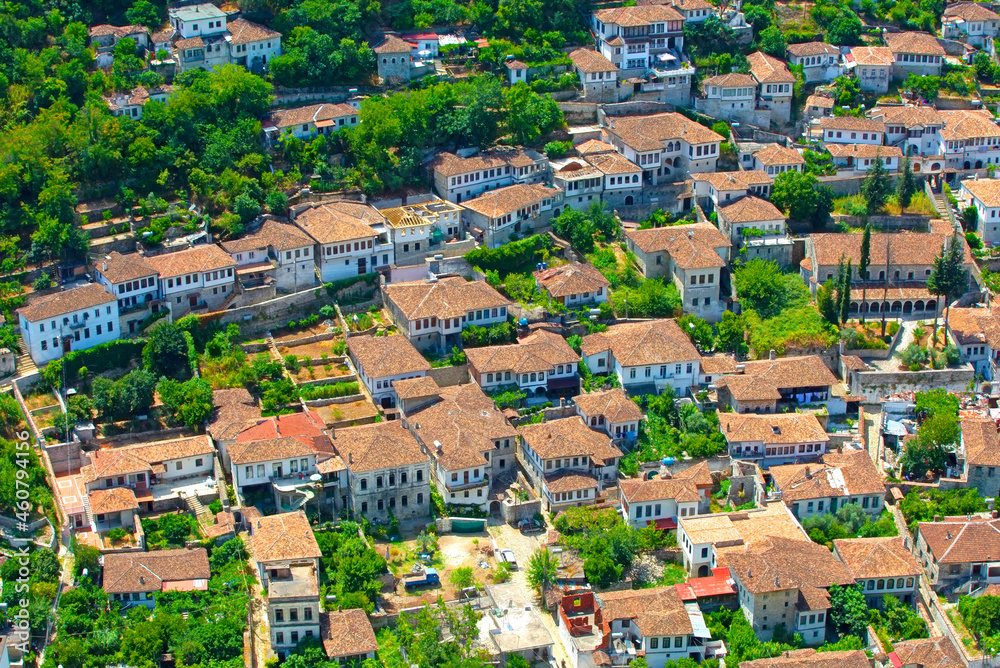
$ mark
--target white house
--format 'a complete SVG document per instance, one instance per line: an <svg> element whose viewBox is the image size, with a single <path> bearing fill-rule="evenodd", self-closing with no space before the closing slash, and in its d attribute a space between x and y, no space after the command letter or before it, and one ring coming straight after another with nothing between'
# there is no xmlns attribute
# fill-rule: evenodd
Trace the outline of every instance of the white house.
<svg viewBox="0 0 1000 668"><path fill-rule="evenodd" d="M606 331L584 336L582 349L583 360L593 374L615 374L622 386L631 393L659 393L669 383L679 396L685 396L690 388L696 385L699 374L700 355L691 341L673 319L658 320L611 325Z"/></svg>
<svg viewBox="0 0 1000 668"><path fill-rule="evenodd" d="M758 51L747 56L751 69L751 76L758 82L758 96L761 105L765 105L770 110L772 122L788 123L790 119L793 88L795 79L784 62L762 52Z"/></svg>
<svg viewBox="0 0 1000 668"><path fill-rule="evenodd" d="M656 185L661 177L666 177L667 182L674 182L690 174L716 171L717 162L724 137L676 112L668 112L644 116L606 117L608 141L627 159L643 168L643 181Z"/></svg>
<svg viewBox="0 0 1000 668"><path fill-rule="evenodd" d="M174 88L170 85L162 85L152 88L139 86L126 93L116 94L107 98L109 109L113 115L126 117L138 120L142 118L144 106L151 101L161 103L166 103L173 92Z"/></svg>
<svg viewBox="0 0 1000 668"><path fill-rule="evenodd" d="M215 310L221 308L234 297L236 284L235 270L236 262L216 244L205 244L182 250L150 257L146 260L159 274L160 298L167 304L174 318L181 316L192 310Z"/></svg>
<svg viewBox="0 0 1000 668"><path fill-rule="evenodd" d="M94 277L97 282L105 286L117 299L120 322L120 331L127 331L131 334L150 313L159 297L158 272L140 253L120 254L115 250L94 264Z"/></svg>
<svg viewBox="0 0 1000 668"><path fill-rule="evenodd" d="M780 492L782 499L796 517L801 520L807 518L832 513L849 504L858 505L869 516L876 517L883 511L886 489L884 479L865 449L846 448L842 453L826 452L817 462L802 464L790 464L770 467L769 472L774 490ZM756 417L767 420L766 415Z"/></svg>
<svg viewBox="0 0 1000 668"><path fill-rule="evenodd" d="M944 117L933 106L923 105L921 106L886 107L877 107L871 110L868 115L883 122L886 130L886 143L901 150L905 155L927 157L940 155L941 147L941 132L944 126Z"/></svg>
<svg viewBox="0 0 1000 668"><path fill-rule="evenodd" d="M511 240L511 235L525 234L537 227L547 226L549 220L559 215L562 210L563 191L548 185L538 184L517 184L484 193L465 202L464 223L480 242L492 248L505 244Z"/></svg>
<svg viewBox="0 0 1000 668"><path fill-rule="evenodd" d="M837 47L824 42L816 41L789 45L786 50L789 64L802 66L806 83L831 81L841 75L842 71L840 64L841 54Z"/></svg>
<svg viewBox="0 0 1000 668"><path fill-rule="evenodd" d="M892 71L894 59L892 52L888 47L870 46L852 47L850 54L851 58L854 62L854 71L861 90L868 93L885 94L888 90L889 83L892 78Z"/></svg>
<svg viewBox="0 0 1000 668"><path fill-rule="evenodd" d="M317 454L315 450L301 440L290 436L283 436L273 439L232 443L227 449L233 488L239 499L244 498L248 488L270 485L278 487L285 483L293 483L304 476L308 477L315 473Z"/></svg>
<svg viewBox="0 0 1000 668"><path fill-rule="evenodd" d="M729 454L732 458L749 459L772 465L781 462L789 462L808 457L817 458L825 452L829 437L816 417L810 413L761 414L729 412L720 413L720 429L727 442Z"/></svg>
<svg viewBox="0 0 1000 668"><path fill-rule="evenodd" d="M976 209L978 216L976 230L986 246L993 246L1000 242L1000 179L968 179L961 182L961 196L969 202Z"/></svg>
<svg viewBox="0 0 1000 668"><path fill-rule="evenodd" d="M701 82L701 96L696 99L696 106L706 114L711 113L715 115L737 121L745 119L752 119L756 110L757 82L748 74L730 73L707 78Z"/></svg>
<svg viewBox="0 0 1000 668"><path fill-rule="evenodd" d="M625 393L620 387L611 390L581 394L573 398L579 416L592 428L605 433L616 441L624 439L634 440L643 417L641 409Z"/></svg>
<svg viewBox="0 0 1000 668"><path fill-rule="evenodd" d="M358 202L335 201L310 206L293 212L293 223L315 241L316 247L314 252L322 282L329 282L366 274L394 263L394 249L390 241L385 217L374 208Z"/></svg>
<svg viewBox="0 0 1000 668"><path fill-rule="evenodd" d="M941 132L941 149L939 153L944 154L948 168L967 170L972 169L981 169L990 164L1000 164L1000 129L993 120L989 110L961 110L941 112L945 125Z"/></svg>
<svg viewBox="0 0 1000 668"><path fill-rule="evenodd" d="M712 489L712 478L707 462L703 461L672 476L658 476L647 479L626 479L620 481L621 499L621 512L626 522L636 529L643 529L651 524L661 530L676 529L678 518L707 513Z"/></svg>
<svg viewBox="0 0 1000 668"><path fill-rule="evenodd" d="M397 266L422 263L424 258L442 248L442 244L463 238L462 215L465 210L462 206L429 194L407 197L405 204L383 208L376 203L374 204L386 219L394 249Z"/></svg>
<svg viewBox="0 0 1000 668"><path fill-rule="evenodd" d="M753 154L754 170L762 171L772 177L787 171L802 171L806 161L798 151L776 143L769 145L763 149Z"/></svg>
<svg viewBox="0 0 1000 668"><path fill-rule="evenodd" d="M155 605L155 597L162 592L172 591L205 592L211 575L207 551L200 547L191 549L160 550L148 552L111 553L103 555L103 588L110 600L118 603L122 612L139 605L152 609Z"/></svg>
<svg viewBox="0 0 1000 668"><path fill-rule="evenodd" d="M945 57L945 51L935 37L926 33L908 32L900 33L885 33L884 39L894 58L893 71L893 77L898 80L905 80L910 73L919 76L941 76Z"/></svg>
<svg viewBox="0 0 1000 668"><path fill-rule="evenodd" d="M537 285L554 300L571 308L592 304L599 304L608 301L610 282L591 264L571 263L553 267L549 267L533 272Z"/></svg>
<svg viewBox="0 0 1000 668"><path fill-rule="evenodd" d="M942 34L947 39L959 39L973 46L982 47L990 39L996 39L1000 17L999 15L979 2L957 2L946 6L942 19Z"/></svg>
<svg viewBox="0 0 1000 668"><path fill-rule="evenodd" d="M684 37L683 32L684 16L674 8L666 4L656 4L603 9L593 12L592 27L598 39L598 47L601 54L621 70L627 71L627 76L641 76L656 65L658 56L667 53L680 54L683 50Z"/></svg>
<svg viewBox="0 0 1000 668"><path fill-rule="evenodd" d="M168 19L179 38L174 44L178 63L182 71L194 68L212 69L227 64L237 64L249 69L260 69L281 53L281 36L278 32L240 18L227 22L227 13L209 3L204 3L168 9Z"/></svg>
<svg viewBox="0 0 1000 668"><path fill-rule="evenodd" d="M597 50L581 48L568 53L580 78L581 86L584 92L584 98L589 101L600 102L617 102L619 98L619 91L617 79L618 67Z"/></svg>
<svg viewBox="0 0 1000 668"><path fill-rule="evenodd" d="M442 197L450 202L459 203L477 196L484 192L512 185L542 183L549 175L549 163L545 156L531 149L512 148L471 154L458 155L443 152L434 157L427 166L433 178L435 191Z"/></svg>
<svg viewBox="0 0 1000 668"><path fill-rule="evenodd" d="M851 116L831 116L820 119L818 126L822 132L821 140L826 147L832 144L866 144L880 146L884 143L885 125L881 120Z"/></svg>
<svg viewBox="0 0 1000 668"><path fill-rule="evenodd" d="M277 288L290 292L314 285L317 281L314 253L314 241L297 227L267 219L258 231L247 236L220 244L237 264L236 272L243 287L257 286L267 280L273 280Z"/></svg>
<svg viewBox="0 0 1000 668"><path fill-rule="evenodd" d="M32 360L40 366L74 350L82 350L120 338L118 302L114 295L102 284L91 283L38 298L17 310L21 334Z"/></svg>
<svg viewBox="0 0 1000 668"><path fill-rule="evenodd" d="M358 371L360 380L365 384L374 400L385 408L394 407L397 402L397 395L393 385L394 381L425 376L432 367L427 361L401 333L388 336L357 336L348 338L348 352Z"/></svg>
<svg viewBox="0 0 1000 668"><path fill-rule="evenodd" d="M520 338L516 344L465 349L472 379L485 390L491 391L507 386L515 385L530 396L544 396L549 392L579 388L578 367L579 357L561 335L540 329L530 335Z"/></svg>
<svg viewBox="0 0 1000 668"><path fill-rule="evenodd" d="M272 144L285 136L291 136L305 141L320 135L329 136L345 128L356 127L359 122L359 109L345 103L333 104L325 103L272 111L262 120L262 127L267 141Z"/></svg>

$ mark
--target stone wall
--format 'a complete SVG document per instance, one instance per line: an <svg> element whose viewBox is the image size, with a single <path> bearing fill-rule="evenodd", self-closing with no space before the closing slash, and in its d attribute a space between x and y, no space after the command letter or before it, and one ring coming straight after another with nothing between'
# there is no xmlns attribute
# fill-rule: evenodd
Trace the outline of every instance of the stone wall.
<svg viewBox="0 0 1000 668"><path fill-rule="evenodd" d="M46 444L44 450L54 473L61 474L80 467L83 462L83 454L80 440L66 443Z"/></svg>
<svg viewBox="0 0 1000 668"><path fill-rule="evenodd" d="M519 521L532 519L541 512L541 500L536 498L528 501L514 503L507 500L501 503L501 511L504 521L511 526L516 526Z"/></svg>
<svg viewBox="0 0 1000 668"><path fill-rule="evenodd" d="M216 320L223 326L232 323L239 324L242 335L249 336L263 333L279 325L286 323L291 317L298 316L306 305L312 304L323 297L323 288L312 288L250 306L243 306L223 311L206 314L201 317L205 320ZM315 296L320 291L320 297Z"/></svg>
<svg viewBox="0 0 1000 668"><path fill-rule="evenodd" d="M471 382L469 372L469 364L462 365L433 368L428 372L428 376L432 378L440 387L454 386Z"/></svg>
<svg viewBox="0 0 1000 668"><path fill-rule="evenodd" d="M367 395L359 394L327 398L322 399L306 400L305 405L310 408L314 408L338 404L350 403L365 399Z"/></svg>
<svg viewBox="0 0 1000 668"><path fill-rule="evenodd" d="M243 307L250 306L275 299L278 295L274 284L269 284L256 287L246 288L242 288L233 303L237 307Z"/></svg>
<svg viewBox="0 0 1000 668"><path fill-rule="evenodd" d="M549 421L569 417L576 415L576 409L575 405L563 405L542 409L545 421ZM511 419L511 424L516 427L530 422L535 414L530 414Z"/></svg>
<svg viewBox="0 0 1000 668"><path fill-rule="evenodd" d="M883 397L900 392L912 392L936 388L943 388L949 391L961 392L966 390L975 377L974 367L967 364L958 369L925 370L913 372L905 371L892 372L876 371L864 371L855 373L851 389L852 395L862 395L870 402L877 402Z"/></svg>
<svg viewBox="0 0 1000 668"><path fill-rule="evenodd" d="M879 228L899 230L927 231L932 216L920 215L877 215L868 217L867 222L871 224L873 228ZM865 219L859 216L850 216L837 213L830 215L834 222L843 222L852 227L864 227Z"/></svg>

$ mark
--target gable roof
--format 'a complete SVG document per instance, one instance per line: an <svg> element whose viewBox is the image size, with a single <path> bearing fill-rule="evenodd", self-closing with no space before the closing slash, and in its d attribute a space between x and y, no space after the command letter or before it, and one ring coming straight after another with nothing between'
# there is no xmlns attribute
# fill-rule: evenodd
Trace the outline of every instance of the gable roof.
<svg viewBox="0 0 1000 668"><path fill-rule="evenodd" d="M727 555L726 563L732 575L749 591L755 594L793 589L825 589L831 586L853 584L854 580L844 563L836 560L828 549L811 541L795 540L778 537L772 537L744 551Z"/></svg>
<svg viewBox="0 0 1000 668"><path fill-rule="evenodd" d="M295 216L293 223L320 244L324 244L375 237L378 233L371 227L375 225L385 224L386 220L382 214L372 207L358 202L336 201L312 206Z"/></svg>
<svg viewBox="0 0 1000 668"><path fill-rule="evenodd" d="M315 455L315 451L301 440L291 437L277 437L273 438L233 443L228 449L230 459L233 465L242 465Z"/></svg>
<svg viewBox="0 0 1000 668"><path fill-rule="evenodd" d="M707 182L718 191L747 190L754 186L772 185L774 181L773 177L761 170L747 170L731 172L714 172L691 175L693 180Z"/></svg>
<svg viewBox="0 0 1000 668"><path fill-rule="evenodd" d="M538 204L547 199L555 199L561 192L558 188L540 184L525 183L508 186L485 192L474 198L462 203L465 208L492 219ZM591 156L594 158L603 156Z"/></svg>
<svg viewBox="0 0 1000 668"><path fill-rule="evenodd" d="M441 393L441 389L436 382L431 376L417 376L419 377L396 380L392 381L392 387L395 389L397 396L400 400L436 396Z"/></svg>
<svg viewBox="0 0 1000 668"><path fill-rule="evenodd" d="M711 544L716 547L716 552L720 554L740 551L768 540L772 537L782 537L794 540L809 541L808 537L782 501L771 501L765 503L763 508L732 512L679 518L679 526L694 545Z"/></svg>
<svg viewBox="0 0 1000 668"><path fill-rule="evenodd" d="M345 103L334 104L323 103L273 111L265 118L278 129L296 127L300 125L322 121L326 121L359 115L359 110L350 105Z"/></svg>
<svg viewBox="0 0 1000 668"><path fill-rule="evenodd" d="M261 419L261 410L255 403L248 390L241 387L213 391L213 402L215 409L209 421L207 430L214 440L231 440L236 438L238 434L246 428L255 424Z"/></svg>
<svg viewBox="0 0 1000 668"><path fill-rule="evenodd" d="M603 416L610 425L631 422L640 422L643 418L642 411L636 403L629 398L620 387L605 391L581 394L573 398L577 408L589 417L598 416Z"/></svg>
<svg viewBox="0 0 1000 668"><path fill-rule="evenodd" d="M617 71L618 69L614 64L598 51L591 49L580 48L573 51L568 54L576 67L584 73L607 72Z"/></svg>
<svg viewBox="0 0 1000 668"><path fill-rule="evenodd" d="M428 455L422 451L420 445L408 430L402 426L400 420L335 430L334 448L353 473L361 473L428 462Z"/></svg>
<svg viewBox="0 0 1000 668"><path fill-rule="evenodd" d="M961 433L962 444L965 450L967 465L978 466L1000 466L1000 435L998 435L996 422L991 417L968 417L961 420Z"/></svg>
<svg viewBox="0 0 1000 668"><path fill-rule="evenodd" d="M409 54L414 46L395 35L386 35L382 42L373 48L374 52L380 54L395 54L402 53Z"/></svg>
<svg viewBox="0 0 1000 668"><path fill-rule="evenodd" d="M731 243L712 223L696 223L639 230L626 230L626 236L644 253L666 252L678 267L685 269L706 269L726 266L725 262L716 249L731 247Z"/></svg>
<svg viewBox="0 0 1000 668"><path fill-rule="evenodd" d="M839 382L819 356L813 355L808 356L782 357L771 360L748 361L744 363L744 374L758 376L779 390L786 390L803 387L827 387Z"/></svg>
<svg viewBox="0 0 1000 668"><path fill-rule="evenodd" d="M616 150L614 146L606 142L596 139L592 139L583 142L576 147L576 151L582 156L586 156L595 153L603 153L612 152Z"/></svg>
<svg viewBox="0 0 1000 668"><path fill-rule="evenodd" d="M498 440L516 439L518 433L491 399L474 383L464 385L442 388L440 393L442 400L432 405L407 414L408 423L417 437L431 453L436 463L448 471L484 466L487 462L484 453L493 450Z"/></svg>
<svg viewBox="0 0 1000 668"><path fill-rule="evenodd" d="M158 592L170 589L191 590L206 590L210 572L207 551L203 548L164 550L145 552L108 553L104 555L103 574L103 590L110 594L142 592Z"/></svg>
<svg viewBox="0 0 1000 668"><path fill-rule="evenodd" d="M479 374L509 371L517 373L545 372L552 373L557 364L575 365L581 360L578 354L573 350L562 336L545 330L538 330L530 335L520 338L516 344L465 349L470 366Z"/></svg>
<svg viewBox="0 0 1000 668"><path fill-rule="evenodd" d="M887 46L895 53L903 53L939 56L943 59L945 55L945 51L936 38L926 33L912 32L903 32L901 33L886 33L884 37Z"/></svg>
<svg viewBox="0 0 1000 668"><path fill-rule="evenodd" d="M156 275L157 271L143 256L137 253L122 254L116 251L112 251L102 259L94 263L95 271L114 284L135 280Z"/></svg>
<svg viewBox="0 0 1000 668"><path fill-rule="evenodd" d="M907 127L925 126L943 126L945 120L934 107L925 105L919 106L906 105L899 107L876 107L869 112L869 117L881 119L887 125L901 124Z"/></svg>
<svg viewBox="0 0 1000 668"><path fill-rule="evenodd" d="M984 137L1000 137L1000 129L994 121L990 113L985 110L980 109L976 110L953 110L940 112L945 124L941 132L942 138L946 140L963 140Z"/></svg>
<svg viewBox="0 0 1000 668"><path fill-rule="evenodd" d="M708 128L676 112L667 112L663 113L641 116L607 117L607 133L616 136L625 144L638 151L643 152L664 149L664 142L675 140L683 140L691 145L724 142L724 138Z"/></svg>
<svg viewBox="0 0 1000 668"><path fill-rule="evenodd" d="M321 613L320 617L321 635L323 646L328 658L333 659L370 653L377 651L378 645L373 628L364 609L349 609Z"/></svg>
<svg viewBox="0 0 1000 668"><path fill-rule="evenodd" d="M279 253L287 249L300 249L314 245L314 240L304 233L298 227L272 220L266 220L258 232L240 238L220 243L221 247L230 254L244 252L252 250L266 250L269 246Z"/></svg>
<svg viewBox="0 0 1000 668"><path fill-rule="evenodd" d="M761 150L754 153L754 157L766 166L773 165L805 164L805 159L799 152L793 149L774 143Z"/></svg>
<svg viewBox="0 0 1000 668"><path fill-rule="evenodd" d="M733 373L733 371L723 371L727 374L715 380L715 385L719 388L725 388L736 401L750 402L755 401L778 401L781 397L781 393L774 386L758 376L749 376Z"/></svg>
<svg viewBox="0 0 1000 668"><path fill-rule="evenodd" d="M885 133L885 124L880 120L869 118L861 118L854 116L827 116L820 119L818 126L824 130L840 130Z"/></svg>
<svg viewBox="0 0 1000 668"><path fill-rule="evenodd" d="M570 456L588 456L601 465L607 460L621 458L622 452L612 444L611 440L606 434L590 429L578 415L536 424L526 424L516 428L519 434L527 445L542 459L549 459Z"/></svg>
<svg viewBox="0 0 1000 668"><path fill-rule="evenodd" d="M785 215L769 201L750 195L741 198L730 204L718 208L719 215L731 223L738 223L759 222L777 220L785 221Z"/></svg>
<svg viewBox="0 0 1000 668"><path fill-rule="evenodd" d="M959 2L946 5L943 15L945 18L952 17L961 18L967 21L996 21L1000 20L1000 15L994 12L982 3L978 2Z"/></svg>
<svg viewBox="0 0 1000 668"><path fill-rule="evenodd" d="M784 62L760 51L757 51L747 56L751 69L751 74L759 83L794 83L795 79ZM789 88L789 94L792 92Z"/></svg>
<svg viewBox="0 0 1000 668"><path fill-rule="evenodd" d="M838 539L833 541L835 554L846 566L855 579L862 579L892 577L919 577L922 573L921 567L910 550L906 548L902 537L877 537L873 538Z"/></svg>
<svg viewBox="0 0 1000 668"><path fill-rule="evenodd" d="M638 27L648 25L655 22L683 21L684 17L675 9L667 5L637 5L639 6L620 7L605 9L594 12L594 18L606 24L613 24L625 27Z"/></svg>
<svg viewBox="0 0 1000 668"><path fill-rule="evenodd" d="M965 307L961 308L956 307L951 309L948 323L948 327L960 345L981 343L985 343L994 349L1000 349L1000 324L992 307L986 308Z"/></svg>
<svg viewBox="0 0 1000 668"><path fill-rule="evenodd" d="M36 298L27 305L16 310L16 313L28 321L35 322L111 303L116 303L117 299L102 285L98 283L88 283L88 284Z"/></svg>
<svg viewBox="0 0 1000 668"><path fill-rule="evenodd" d="M851 54L857 64L869 66L876 65L891 66L894 60L892 52L888 47L872 46L851 47Z"/></svg>
<svg viewBox="0 0 1000 668"><path fill-rule="evenodd" d="M1000 520L980 517L948 517L939 522L922 522L918 524L918 539L922 536L936 562L944 564L962 564L974 562L983 562L1000 561Z"/></svg>
<svg viewBox="0 0 1000 668"><path fill-rule="evenodd" d="M81 473L85 482L89 483L101 478L117 476L141 472L156 471L162 468L163 462L201 455L214 455L215 451L210 438L204 434L199 436L138 444L115 448L107 448L85 453L90 462L81 468Z"/></svg>
<svg viewBox="0 0 1000 668"><path fill-rule="evenodd" d="M561 297L592 292L609 287L610 283L600 272L590 264L572 263L548 268L533 272L536 282L553 297Z"/></svg>
<svg viewBox="0 0 1000 668"><path fill-rule="evenodd" d="M984 206L989 208L1000 207L1000 179L974 179L962 181L962 186L974 197L983 203Z"/></svg>
<svg viewBox="0 0 1000 668"><path fill-rule="evenodd" d="M902 666L915 665L925 668L962 668L966 665L952 641L946 635L934 638L907 640L893 643L894 652Z"/></svg>
<svg viewBox="0 0 1000 668"><path fill-rule="evenodd" d="M402 314L408 320L423 318L436 317L440 319L457 318L479 309L509 307L512 303L485 281L467 281L459 275L440 279L436 282L418 281L386 284L383 288L385 296Z"/></svg>
<svg viewBox="0 0 1000 668"><path fill-rule="evenodd" d="M811 648L787 651L775 657L739 662L739 668L870 668L871 664L867 655L864 650L818 652Z"/></svg>
<svg viewBox="0 0 1000 668"><path fill-rule="evenodd" d="M769 472L776 489L781 491L783 500L787 503L801 500L862 495L885 495L885 481L866 451L850 449L842 453L828 452L823 455L819 463L771 466ZM823 432L823 439L828 441L828 436Z"/></svg>
<svg viewBox="0 0 1000 668"><path fill-rule="evenodd" d="M821 55L839 55L840 51L836 46L820 41L812 41L803 43L791 44L787 45L787 52L792 55L798 57Z"/></svg>
<svg viewBox="0 0 1000 668"><path fill-rule="evenodd" d="M708 86L714 86L722 88L733 87L746 87L755 88L757 84L756 80L750 75L736 72L718 75L703 80L702 85L703 91Z"/></svg>
<svg viewBox="0 0 1000 668"><path fill-rule="evenodd" d="M127 487L114 487L109 489L103 488L94 490L88 493L89 504L94 515L120 512L129 510L138 511L139 507L137 499L132 489Z"/></svg>
<svg viewBox="0 0 1000 668"><path fill-rule="evenodd" d="M372 379L398 375L425 373L431 369L431 365L401 333L385 336L360 336L348 338L348 349L361 368L362 373Z"/></svg>
<svg viewBox="0 0 1000 668"><path fill-rule="evenodd" d="M203 272L235 267L237 263L221 248L214 244L203 244L187 249L155 256L147 258L147 262L159 273L161 280L168 278Z"/></svg>
<svg viewBox="0 0 1000 668"><path fill-rule="evenodd" d="M870 244L870 258L872 266L897 265L931 265L944 246L950 239L952 235L935 232L895 232L885 233L871 233ZM822 233L811 235L812 248L816 259L817 271L824 266L835 266L843 258L851 261L855 265L860 257L861 243L863 235L859 233ZM961 241L965 247L966 264L971 265L974 261L964 237Z"/></svg>
<svg viewBox="0 0 1000 668"><path fill-rule="evenodd" d="M319 559L322 555L306 515L301 509L293 512L260 517L252 522L249 540L249 544L257 563L265 564L269 562Z"/></svg>
<svg viewBox="0 0 1000 668"><path fill-rule="evenodd" d="M624 367L696 361L700 359L699 353L689 338L680 328L672 318L632 323L621 323L610 326L606 331L588 335L583 338L582 353L587 356L610 350L618 363Z"/></svg>
<svg viewBox="0 0 1000 668"><path fill-rule="evenodd" d="M677 590L673 585L648 589L607 592L596 594L601 604L602 616L606 624L618 620L633 620L643 636L686 635L693 633L693 628L690 618Z"/></svg>
<svg viewBox="0 0 1000 668"><path fill-rule="evenodd" d="M762 442L766 444L780 444L812 442L827 442L830 438L814 414L808 413L763 414L719 412L720 430L728 442ZM772 467L772 471L781 467Z"/></svg>
<svg viewBox="0 0 1000 668"><path fill-rule="evenodd" d="M508 167L530 167L538 161L544 160L544 156L530 149L518 148L500 148L488 151L483 151L468 157L461 157L455 154L446 152L438 153L429 163L429 169L447 177L459 175L491 168Z"/></svg>
<svg viewBox="0 0 1000 668"><path fill-rule="evenodd" d="M672 499L679 503L684 502L698 502L701 498L699 488L711 489L712 484L711 475L707 466L707 462L702 462L695 466L684 471L672 478L657 477L650 479L623 479L619 481L619 485L622 497L627 503L640 503L653 502Z"/></svg>
<svg viewBox="0 0 1000 668"><path fill-rule="evenodd" d="M263 40L272 39L281 39L281 33L256 23L251 22L241 18L231 20L228 20L226 25L227 29L231 36L231 44L247 44Z"/></svg>

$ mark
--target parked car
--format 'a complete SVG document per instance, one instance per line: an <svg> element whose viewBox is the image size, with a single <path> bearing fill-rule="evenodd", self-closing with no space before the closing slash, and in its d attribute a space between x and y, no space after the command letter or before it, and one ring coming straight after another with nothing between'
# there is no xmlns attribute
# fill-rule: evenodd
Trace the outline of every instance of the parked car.
<svg viewBox="0 0 1000 668"><path fill-rule="evenodd" d="M545 525L537 520L529 519L519 521L518 526L519 530L524 534L530 534L541 533L545 531Z"/></svg>
<svg viewBox="0 0 1000 668"><path fill-rule="evenodd" d="M511 570L517 570L517 564L514 552L509 549L501 549L499 552L499 560L508 564Z"/></svg>

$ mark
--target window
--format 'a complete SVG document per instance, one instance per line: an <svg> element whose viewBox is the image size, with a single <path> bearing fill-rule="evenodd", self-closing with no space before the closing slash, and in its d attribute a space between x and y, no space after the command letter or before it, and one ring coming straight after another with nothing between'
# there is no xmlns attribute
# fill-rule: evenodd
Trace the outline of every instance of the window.
<svg viewBox="0 0 1000 668"><path fill-rule="evenodd" d="M653 637L654 638L650 638L650 649L658 649L659 645L659 638Z"/></svg>
<svg viewBox="0 0 1000 668"><path fill-rule="evenodd" d="M674 646L675 648L679 648L683 646L683 638L682 636L678 636L674 638Z"/></svg>
<svg viewBox="0 0 1000 668"><path fill-rule="evenodd" d="M275 618L276 622L283 622L284 620L284 614L282 609L279 608L275 610Z"/></svg>

